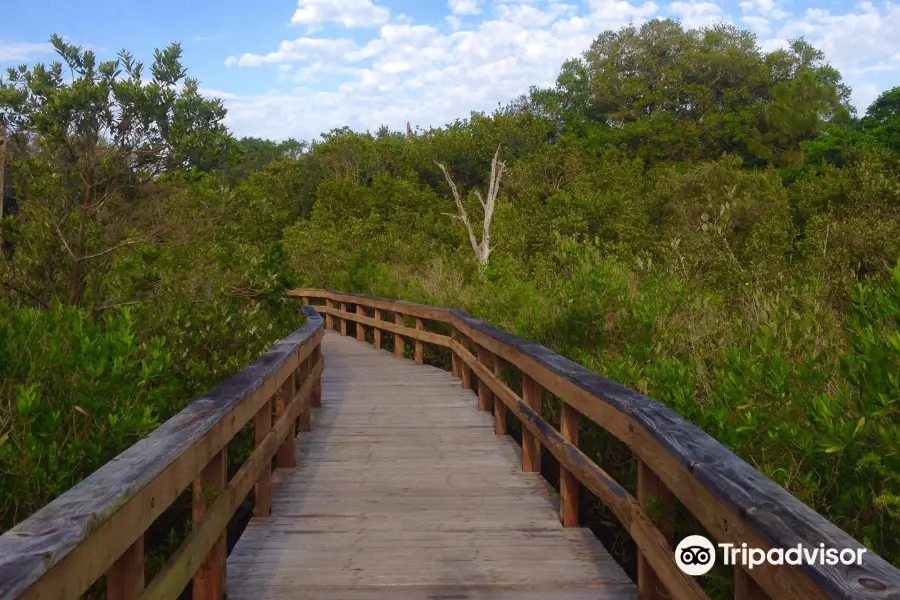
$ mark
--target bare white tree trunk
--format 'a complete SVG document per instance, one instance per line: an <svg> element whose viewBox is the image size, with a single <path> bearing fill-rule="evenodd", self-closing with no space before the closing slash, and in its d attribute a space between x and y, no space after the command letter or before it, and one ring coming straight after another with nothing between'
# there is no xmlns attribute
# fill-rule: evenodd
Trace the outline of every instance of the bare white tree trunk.
<svg viewBox="0 0 900 600"><path fill-rule="evenodd" d="M6 144L6 131L4 125L0 122L0 220L5 216L5 189L4 185L5 181L5 166Z"/></svg>
<svg viewBox="0 0 900 600"><path fill-rule="evenodd" d="M476 238L472 225L458 190L447 169L444 165L435 161L436 165L441 169L451 189L458 210L457 214L446 214L462 222L468 235L470 243L480 268L486 267L492 250L490 229L498 195L500 182L505 171L505 163L499 161L500 146L499 145L492 159L491 170L487 199L483 198L478 189L473 192L478 199L483 209L482 237L480 243Z"/></svg>

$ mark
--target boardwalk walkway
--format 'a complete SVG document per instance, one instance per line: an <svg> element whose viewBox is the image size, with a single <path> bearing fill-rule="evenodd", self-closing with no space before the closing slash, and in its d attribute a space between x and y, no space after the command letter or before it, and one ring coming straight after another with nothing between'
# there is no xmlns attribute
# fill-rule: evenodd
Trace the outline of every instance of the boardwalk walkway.
<svg viewBox="0 0 900 600"><path fill-rule="evenodd" d="M272 517L252 520L227 560L227 595L230 600L300 599L343 600L387 599L620 600L636 598L636 588L588 529L561 527L549 486L537 474L521 472L518 447L507 437L494 436L490 414L476 411L475 397L447 372L399 358L352 339L328 332L324 343L323 406L314 412L311 433L302 434L297 443L297 468L276 471L272 495Z"/></svg>

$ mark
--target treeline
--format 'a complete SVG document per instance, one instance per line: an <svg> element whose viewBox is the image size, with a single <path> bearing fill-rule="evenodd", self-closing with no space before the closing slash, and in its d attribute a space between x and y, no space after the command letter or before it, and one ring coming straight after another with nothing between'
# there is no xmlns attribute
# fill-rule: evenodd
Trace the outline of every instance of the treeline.
<svg viewBox="0 0 900 600"><path fill-rule="evenodd" d="M148 84L131 56L97 65L92 54L55 40L65 67L22 67L0 82L0 113L8 132L6 203L16 210L3 220L0 329L0 505L4 527L27 516L296 325L297 310L280 296L289 285L330 287L464 308L500 327L526 336L673 407L813 508L900 566L900 368L900 87L886 92L861 116L849 104L850 90L818 51L802 41L765 54L751 33L726 26L687 31L675 21L656 21L601 34L583 56L565 63L554 88L533 90L489 115L481 114L407 137L383 127L373 134L334 129L316 143L234 140L222 126L223 105L200 96L180 64L177 45L157 54ZM487 196L491 159L498 147L506 166L491 227L494 248L486 267L479 268L440 164L447 167L479 236L482 207L474 192ZM600 465L627 480L633 466L626 452L596 430L584 433L584 448Z"/></svg>

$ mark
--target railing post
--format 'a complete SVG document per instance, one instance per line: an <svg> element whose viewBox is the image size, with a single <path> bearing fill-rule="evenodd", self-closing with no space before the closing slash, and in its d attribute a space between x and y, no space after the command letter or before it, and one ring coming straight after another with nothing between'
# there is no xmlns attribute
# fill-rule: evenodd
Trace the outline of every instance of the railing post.
<svg viewBox="0 0 900 600"><path fill-rule="evenodd" d="M200 565L193 578L193 600L223 600L225 588L226 551L226 532L223 531ZM208 507L226 486L227 447L216 454L193 482L192 520L194 525L199 524L205 514Z"/></svg>
<svg viewBox="0 0 900 600"><path fill-rule="evenodd" d="M356 324L356 340L364 342L366 338L365 335L365 327L361 322L357 321ZM356 304L355 313L360 316L365 316L365 307L360 304Z"/></svg>
<svg viewBox="0 0 900 600"><path fill-rule="evenodd" d="M524 472L540 472L541 462L541 449L539 441L528 429L522 426L522 468ZM540 414L541 412L541 401L542 387L524 372L522 378L523 399L524 403Z"/></svg>
<svg viewBox="0 0 900 600"><path fill-rule="evenodd" d="M314 389L310 404L311 407L316 408L321 406L322 396L322 383L321 374L317 377ZM310 364L310 368L314 368L322 356L321 342L316 347L312 353L312 357Z"/></svg>
<svg viewBox="0 0 900 600"><path fill-rule="evenodd" d="M394 355L400 357L404 357L404 341L403 336L395 332L394 335ZM397 312L395 314L395 325L400 326L404 326L404 317L401 313Z"/></svg>
<svg viewBox="0 0 900 600"><path fill-rule="evenodd" d="M460 370L459 366L461 361L459 357L455 351L451 350L451 373L454 378L459 379L460 377ZM459 341L459 333L455 328L451 327L451 331L450 336L452 340Z"/></svg>
<svg viewBox="0 0 900 600"><path fill-rule="evenodd" d="M342 317L340 321L340 329L341 335L346 336L347 334L347 318ZM346 303L341 302L340 304L342 312L348 312Z"/></svg>
<svg viewBox="0 0 900 600"><path fill-rule="evenodd" d="M373 344L376 349L381 349L381 329L376 326L373 329ZM382 321L382 313L381 309L376 308L374 311L374 317L376 321Z"/></svg>
<svg viewBox="0 0 900 600"><path fill-rule="evenodd" d="M507 411L506 405L499 398L495 398L493 407L494 411L494 423L495 435L507 435L506 415ZM502 371L503 359L496 354L493 354L493 374L499 379Z"/></svg>
<svg viewBox="0 0 900 600"><path fill-rule="evenodd" d="M561 466L560 477L561 519L564 527L577 527L579 523L579 483L575 475L565 468ZM569 443L577 447L579 435L579 423L580 413L575 409L563 401L560 421L562 437Z"/></svg>
<svg viewBox="0 0 900 600"><path fill-rule="evenodd" d="M478 386L478 411L490 411L495 399L486 381L480 380ZM487 367L491 367L491 352L485 348L478 346L478 358L479 362Z"/></svg>
<svg viewBox="0 0 900 600"><path fill-rule="evenodd" d="M422 341L417 339L415 342L415 362L421 365L424 361L424 345ZM417 317L415 323L417 330L424 330L424 324L422 319Z"/></svg>
<svg viewBox="0 0 900 600"><path fill-rule="evenodd" d="M301 363L296 373L296 385L292 390L292 401L300 401L296 396L296 390L300 388L309 375L311 368L312 352L309 357ZM298 428L300 432L306 432L310 431L310 424L312 397L312 394L307 402L305 407L300 411Z"/></svg>
<svg viewBox="0 0 900 600"><path fill-rule="evenodd" d="M107 600L137 600L145 586L145 569L144 536L143 533L107 571Z"/></svg>
<svg viewBox="0 0 900 600"><path fill-rule="evenodd" d="M472 373L466 362L460 356L458 359L458 366L462 389L472 389L472 380L471 382ZM470 350L469 343L469 339L465 335L458 332L459 342L467 351Z"/></svg>
<svg viewBox="0 0 900 600"><path fill-rule="evenodd" d="M734 596L735 600L769 600L769 596L749 574L745 571L741 565L735 565L734 570Z"/></svg>
<svg viewBox="0 0 900 600"><path fill-rule="evenodd" d="M271 509L271 468L269 464L263 470L255 485L255 501L253 511L253 517L269 517ZM254 418L254 429L255 447L259 446L271 430L272 420L272 404L270 398L263 405L256 414Z"/></svg>
<svg viewBox="0 0 900 600"><path fill-rule="evenodd" d="M330 331L333 330L334 324L334 317L329 313L331 312L326 312L325 317L326 325L326 329ZM332 301L326 298L325 306L329 310L334 307Z"/></svg>
<svg viewBox="0 0 900 600"><path fill-rule="evenodd" d="M288 434L276 453L276 467L281 468L293 468L296 464L295 450L296 428L296 422L292 422L290 426ZM296 371L293 371L283 383L276 393L276 419L280 417L286 410L293 398L296 388L295 383Z"/></svg>
<svg viewBox="0 0 900 600"><path fill-rule="evenodd" d="M638 459L637 464L637 500L648 514L671 547L674 539L674 515L675 507L674 498L671 492L647 464ZM638 600L660 600L668 597L666 591L652 569L638 548Z"/></svg>

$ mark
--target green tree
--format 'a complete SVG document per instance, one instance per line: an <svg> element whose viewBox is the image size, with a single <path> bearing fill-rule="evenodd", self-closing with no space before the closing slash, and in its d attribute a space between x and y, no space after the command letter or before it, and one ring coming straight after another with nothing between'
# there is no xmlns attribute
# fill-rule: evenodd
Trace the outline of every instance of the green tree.
<svg viewBox="0 0 900 600"><path fill-rule="evenodd" d="M98 269L106 257L127 246L155 241L163 229L160 211L152 206L158 198L153 185L167 169L209 169L222 159L229 137L222 123L226 111L220 101L201 97L196 79L187 78L178 43L155 52L150 81L145 81L143 65L124 49L115 60L99 62L93 51L70 45L55 35L50 39L60 59L48 67L42 64L9 69L6 77L0 78L0 120L14 135L31 139L35 151L20 161L20 191L31 217L26 234L31 235L32 265L52 265L55 273L47 273L50 286L38 295L79 305L84 297L86 275ZM68 265L65 285L57 278L60 253Z"/></svg>

